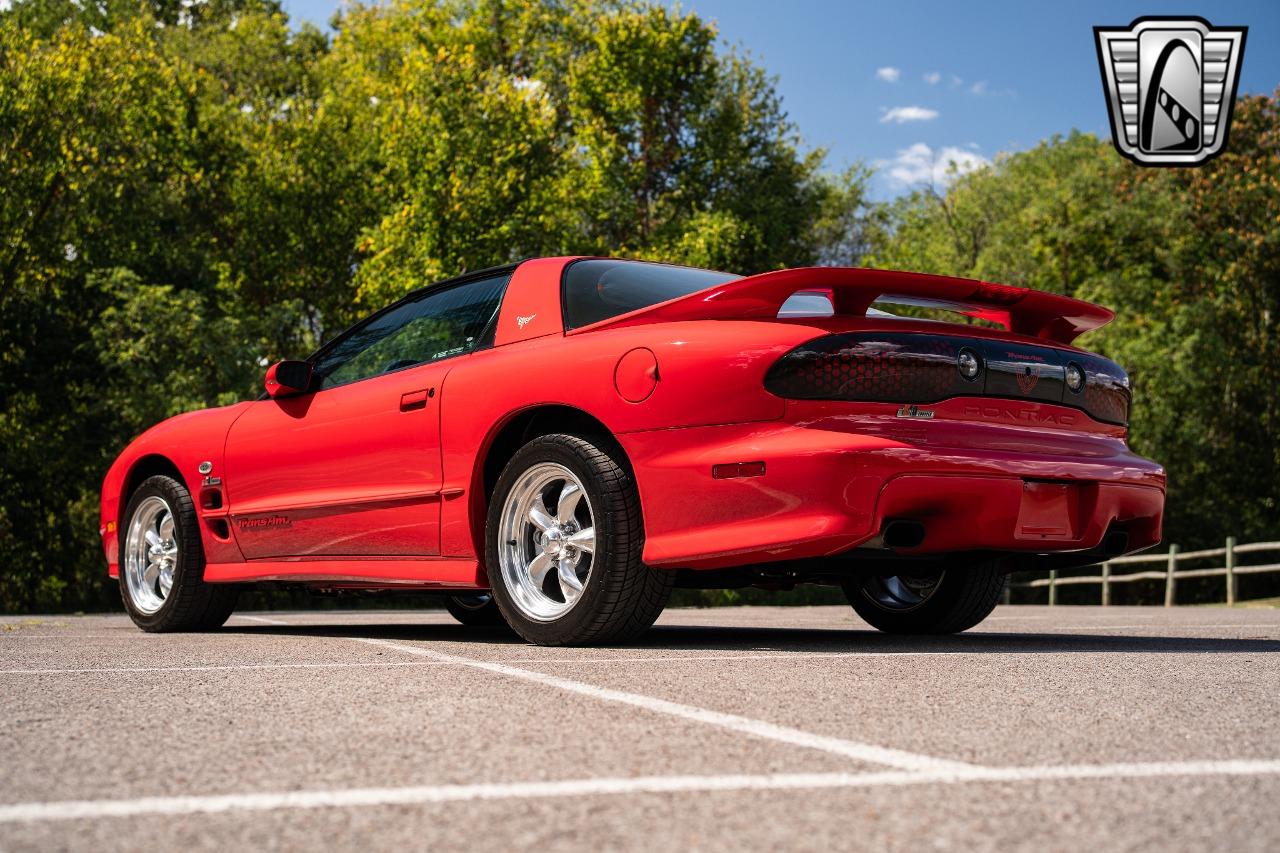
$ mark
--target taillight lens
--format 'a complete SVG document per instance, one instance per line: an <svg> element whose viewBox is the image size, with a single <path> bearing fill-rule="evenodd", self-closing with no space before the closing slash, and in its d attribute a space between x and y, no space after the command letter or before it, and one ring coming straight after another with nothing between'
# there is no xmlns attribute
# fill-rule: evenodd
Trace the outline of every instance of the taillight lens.
<svg viewBox="0 0 1280 853"><path fill-rule="evenodd" d="M886 334L873 336L855 335L833 335L817 339L794 349L777 362L766 375L765 388L771 392L785 398L891 402L930 402L965 393L974 393L973 387L956 367L961 346L952 339L938 336Z"/></svg>
<svg viewBox="0 0 1280 853"><path fill-rule="evenodd" d="M1065 375L1065 383L1069 391L1074 393L1078 393L1083 389L1085 382L1085 376L1083 371L1078 364L1071 363L1067 365Z"/></svg>
<svg viewBox="0 0 1280 853"><path fill-rule="evenodd" d="M834 400L895 403L931 403L962 395L1011 398L1063 404L1084 410L1097 420L1122 425L1127 423L1130 400L1128 376L1116 365L1103 357L1005 341L912 333L861 333L827 335L793 349L772 366L765 377L765 389L788 399Z"/></svg>

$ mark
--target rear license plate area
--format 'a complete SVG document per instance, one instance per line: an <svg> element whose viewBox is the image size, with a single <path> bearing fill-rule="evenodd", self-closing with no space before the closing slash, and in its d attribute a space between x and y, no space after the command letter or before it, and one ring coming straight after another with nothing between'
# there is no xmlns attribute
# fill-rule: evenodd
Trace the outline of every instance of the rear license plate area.
<svg viewBox="0 0 1280 853"><path fill-rule="evenodd" d="M1080 508L1082 490L1078 484L1046 481L1024 481L1016 532L1016 538L1030 540L1073 540L1079 538Z"/></svg>

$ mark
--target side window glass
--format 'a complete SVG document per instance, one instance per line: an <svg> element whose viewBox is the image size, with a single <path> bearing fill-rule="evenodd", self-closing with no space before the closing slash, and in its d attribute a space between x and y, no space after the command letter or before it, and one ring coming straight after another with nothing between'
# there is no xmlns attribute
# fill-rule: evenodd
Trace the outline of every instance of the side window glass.
<svg viewBox="0 0 1280 853"><path fill-rule="evenodd" d="M483 344L481 339L498 309L511 273L469 282L437 291L429 291L356 328L315 362L315 371L320 389L346 384L472 351Z"/></svg>

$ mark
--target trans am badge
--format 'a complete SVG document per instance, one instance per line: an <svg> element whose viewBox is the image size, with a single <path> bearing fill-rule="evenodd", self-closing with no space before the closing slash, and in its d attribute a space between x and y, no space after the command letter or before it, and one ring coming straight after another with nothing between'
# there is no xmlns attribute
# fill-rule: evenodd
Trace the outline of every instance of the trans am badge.
<svg viewBox="0 0 1280 853"><path fill-rule="evenodd" d="M1198 166L1220 153L1225 147L1248 27L1214 27L1202 18L1142 17L1126 28L1094 27L1096 46L1106 96L1114 144L1121 154L1139 164L1151 166Z"/></svg>

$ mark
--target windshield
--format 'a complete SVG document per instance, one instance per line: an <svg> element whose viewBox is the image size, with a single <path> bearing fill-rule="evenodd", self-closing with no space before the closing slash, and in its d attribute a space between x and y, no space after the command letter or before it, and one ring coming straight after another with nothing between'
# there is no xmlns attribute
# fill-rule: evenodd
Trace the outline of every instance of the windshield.
<svg viewBox="0 0 1280 853"><path fill-rule="evenodd" d="M571 263L565 273L563 287L563 311L566 330L581 327L740 278L735 274L672 265L612 259L589 259Z"/></svg>

